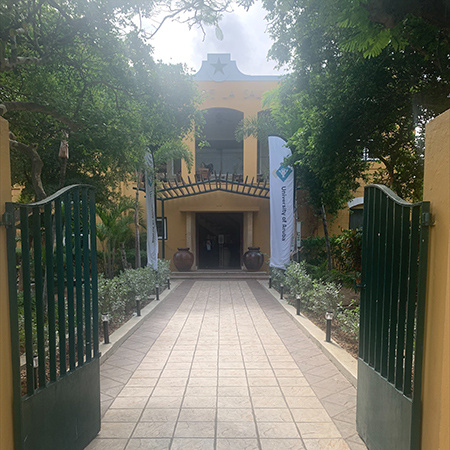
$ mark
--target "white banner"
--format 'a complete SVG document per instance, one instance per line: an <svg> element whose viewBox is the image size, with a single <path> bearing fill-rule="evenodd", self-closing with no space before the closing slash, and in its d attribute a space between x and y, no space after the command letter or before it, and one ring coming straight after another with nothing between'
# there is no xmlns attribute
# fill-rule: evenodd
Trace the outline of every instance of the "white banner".
<svg viewBox="0 0 450 450"><path fill-rule="evenodd" d="M156 220L155 201L155 190L153 180L153 159L152 155L149 151L145 157L146 167L147 165L146 176L146 181L145 185L146 191L146 202L147 234L147 265L152 267L153 269L157 270L158 250L158 240Z"/></svg>
<svg viewBox="0 0 450 450"><path fill-rule="evenodd" d="M276 268L285 269L290 260L290 253L294 230L294 204L293 200L294 180L294 172L292 167L288 166L284 166L284 158L291 156L291 151L286 147L286 143L282 138L270 136L269 141L270 175L270 237L271 249L270 266Z"/></svg>

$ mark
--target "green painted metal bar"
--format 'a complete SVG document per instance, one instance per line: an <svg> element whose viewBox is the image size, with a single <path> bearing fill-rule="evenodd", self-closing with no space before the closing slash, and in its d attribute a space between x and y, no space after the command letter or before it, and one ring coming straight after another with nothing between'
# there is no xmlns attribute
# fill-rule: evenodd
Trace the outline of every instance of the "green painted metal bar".
<svg viewBox="0 0 450 450"><path fill-rule="evenodd" d="M7 241L8 269L9 302L10 316L11 349L12 363L13 402L14 440L14 448L19 449L22 441L22 419L21 384L20 353L19 322L19 317L17 297L17 289L11 288L17 285L16 252L16 229L14 217L15 213L15 206L11 203L6 203L5 208L5 213L12 219L6 230Z"/></svg>
<svg viewBox="0 0 450 450"><path fill-rule="evenodd" d="M39 365L38 369L39 387L44 388L46 384L46 369L45 334L45 323L43 299L43 280L42 259L41 236L41 214L39 206L32 208L33 232L34 265L35 275L35 290L36 312L37 342L37 348Z"/></svg>
<svg viewBox="0 0 450 450"><path fill-rule="evenodd" d="M77 366L80 367L84 364L83 320L83 288L82 277L83 277L82 268L81 233L82 233L81 227L80 210L80 189L78 188L74 190L73 197L74 230L74 242L75 264L75 287L76 299L75 303L76 309L77 350Z"/></svg>
<svg viewBox="0 0 450 450"><path fill-rule="evenodd" d="M404 362L405 335L408 280L410 259L409 255L410 239L410 207L402 206L402 225L401 248L401 261L399 278L400 282L399 291L398 314L398 326L396 350L396 364L395 387L402 392L403 388Z"/></svg>
<svg viewBox="0 0 450 450"><path fill-rule="evenodd" d="M393 238L392 273L392 281L390 293L390 330L388 350L388 365L387 378L390 383L394 383L395 379L396 348L397 336L398 303L399 287L399 273L401 249L401 232L402 206L396 203L394 206Z"/></svg>
<svg viewBox="0 0 450 450"><path fill-rule="evenodd" d="M50 381L55 382L57 377L56 373L57 369L56 358L56 315L55 306L54 283L54 269L53 246L53 228L52 203L47 203L44 208L44 218L45 240L46 262L47 299L48 309L48 336L49 358L49 371Z"/></svg>
<svg viewBox="0 0 450 450"><path fill-rule="evenodd" d="M66 285L67 293L67 304L68 326L69 350L69 368L71 371L75 369L76 363L75 338L75 317L74 294L74 283L73 260L72 228L72 192L67 192L64 196L65 235L66 259L66 265L67 281Z"/></svg>
<svg viewBox="0 0 450 450"><path fill-rule="evenodd" d="M412 411L411 432L411 450L419 450L421 446L422 401L423 359L423 350L425 326L425 316L427 277L428 255L429 227L431 219L430 212L430 202L422 202L421 217L419 258L417 308L416 335L414 362L414 372L413 395Z"/></svg>
<svg viewBox="0 0 450 450"><path fill-rule="evenodd" d="M387 198L386 205L386 226L385 230L386 238L385 261L383 301L382 337L381 348L381 361L380 372L381 376L385 378L387 377L388 358L388 344L390 320L390 293L392 281L392 272L391 265L393 249L393 235L392 231L393 227L393 218L394 202Z"/></svg>
<svg viewBox="0 0 450 450"><path fill-rule="evenodd" d="M371 284L372 288L371 290L369 308L369 345L368 362L370 366L374 367L375 355L375 346L376 314L376 303L377 301L375 288L377 279L378 249L378 235L377 237L378 223L377 210L379 203L379 195L378 190L373 190L373 197L371 206L372 212L372 220L373 224L370 231L372 239L370 247L374 250L374 254L370 255L372 260L371 265L371 273L372 271Z"/></svg>
<svg viewBox="0 0 450 450"><path fill-rule="evenodd" d="M67 367L66 360L66 342L65 297L64 274L63 232L62 209L61 198L57 198L55 201L55 231L56 253L56 263L58 310L58 325L59 347L59 373L61 377L66 374Z"/></svg>
<svg viewBox="0 0 450 450"><path fill-rule="evenodd" d="M92 327L93 331L93 354L94 358L99 354L99 333L98 328L99 324L98 301L98 290L97 257L96 223L95 194L94 188L90 192L89 200L90 210L90 237L91 259L91 271L92 293L92 319L93 323Z"/></svg>
<svg viewBox="0 0 450 450"><path fill-rule="evenodd" d="M365 274L365 286L366 284L364 295L364 314L362 322L364 333L363 361L368 362L369 357L370 337L370 306L372 292L371 288L372 284L373 270L372 271L373 264L373 260L370 252L372 248L373 236L373 212L374 192L374 188L366 188L366 192L367 202L365 206L365 213L367 217L366 238L366 246L367 250L365 256L363 267L363 271Z"/></svg>
<svg viewBox="0 0 450 450"><path fill-rule="evenodd" d="M83 256L84 288L84 307L85 315L84 313L85 323L85 352L86 362L89 362L92 358L92 351L91 332L92 328L91 319L91 294L90 265L89 233L90 229L89 224L89 212L88 193L87 188L82 188L82 214L83 242L82 251Z"/></svg>
<svg viewBox="0 0 450 450"><path fill-rule="evenodd" d="M411 396L412 390L412 370L414 347L414 339L415 319L417 292L418 261L419 245L420 213L420 206L414 206L412 209L411 223L410 256L410 260L408 281L406 330L405 349L405 368L403 386L403 393L407 396Z"/></svg>
<svg viewBox="0 0 450 450"><path fill-rule="evenodd" d="M362 259L361 285L360 316L359 339L359 343L358 354L359 358L364 359L365 354L364 350L366 341L365 324L367 286L366 263L368 250L367 235L369 217L368 216L368 196L369 198L368 190L365 190L364 194L365 200L365 204L363 214L363 225L362 248L361 261Z"/></svg>
<svg viewBox="0 0 450 450"><path fill-rule="evenodd" d="M21 239L22 251L22 264L23 280L24 314L25 343L26 361L27 387L27 395L32 395L34 391L33 350L33 323L32 312L31 289L31 266L30 257L29 234L29 226L28 207L20 207L20 214Z"/></svg>
<svg viewBox="0 0 450 450"><path fill-rule="evenodd" d="M385 224L386 220L386 208L387 198L381 191L377 190L378 195L376 207L377 211L377 220L378 224L377 229L377 237L378 241L376 263L376 276L375 293L376 297L375 312L375 330L374 367L377 372L380 372L381 360L382 329L383 321L383 312L384 298L383 294L384 278L384 267L386 244Z"/></svg>

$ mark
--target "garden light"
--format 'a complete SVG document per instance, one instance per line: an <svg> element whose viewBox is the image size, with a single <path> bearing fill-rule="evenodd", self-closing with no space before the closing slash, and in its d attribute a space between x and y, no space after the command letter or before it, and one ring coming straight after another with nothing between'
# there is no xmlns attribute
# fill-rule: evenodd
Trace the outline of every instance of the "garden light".
<svg viewBox="0 0 450 450"><path fill-rule="evenodd" d="M284 284L281 284L280 287L280 299L283 300L284 294Z"/></svg>
<svg viewBox="0 0 450 450"><path fill-rule="evenodd" d="M301 308L301 298L300 294L297 294L296 297L296 314L298 315L302 315L300 314Z"/></svg>
<svg viewBox="0 0 450 450"><path fill-rule="evenodd" d="M331 342L331 323L333 319L334 313L332 312L326 312L325 314L325 318L327 322L326 325L326 342Z"/></svg>
<svg viewBox="0 0 450 450"><path fill-rule="evenodd" d="M104 334L104 342L105 344L109 344L110 343L109 338L109 314L107 313L102 313L103 330Z"/></svg>
<svg viewBox="0 0 450 450"><path fill-rule="evenodd" d="M272 288L272 278L273 277L269 276L268 284L269 282L269 288Z"/></svg>
<svg viewBox="0 0 450 450"><path fill-rule="evenodd" d="M171 287L170 282L170 277L168 277L167 280L167 288L169 291Z"/></svg>
<svg viewBox="0 0 450 450"><path fill-rule="evenodd" d="M157 284L155 288L156 292L156 299L158 302L159 298L160 290L160 286Z"/></svg>
<svg viewBox="0 0 450 450"><path fill-rule="evenodd" d="M141 302L140 297L137 297L136 300L136 313L138 317L141 316Z"/></svg>
<svg viewBox="0 0 450 450"><path fill-rule="evenodd" d="M33 363L34 381L34 388L37 389L38 385L38 372L39 362L38 355L34 355L33 358Z"/></svg>

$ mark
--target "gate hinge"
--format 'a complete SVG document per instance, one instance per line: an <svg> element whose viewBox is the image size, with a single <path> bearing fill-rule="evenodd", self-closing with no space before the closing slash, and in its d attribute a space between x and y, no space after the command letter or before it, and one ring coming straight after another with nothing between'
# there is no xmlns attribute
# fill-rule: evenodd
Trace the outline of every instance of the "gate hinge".
<svg viewBox="0 0 450 450"><path fill-rule="evenodd" d="M423 213L422 212L422 216L421 225L424 226L431 226L433 225L432 221L432 217L431 213L427 212Z"/></svg>
<svg viewBox="0 0 450 450"><path fill-rule="evenodd" d="M0 221L0 225L7 227L9 227L13 226L14 221L13 218L13 214L9 213L10 212L5 212L2 217L2 220Z"/></svg>

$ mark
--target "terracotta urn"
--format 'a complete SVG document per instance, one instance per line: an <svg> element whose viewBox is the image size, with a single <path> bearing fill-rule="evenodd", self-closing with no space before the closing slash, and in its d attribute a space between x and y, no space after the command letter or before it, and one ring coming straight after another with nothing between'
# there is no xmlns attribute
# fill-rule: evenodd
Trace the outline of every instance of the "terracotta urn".
<svg viewBox="0 0 450 450"><path fill-rule="evenodd" d="M244 264L248 271L254 272L259 270L262 266L264 261L264 255L260 251L260 247L248 247L248 251L244 254L243 258Z"/></svg>
<svg viewBox="0 0 450 450"><path fill-rule="evenodd" d="M189 250L189 248L178 248L178 251L174 254L173 259L174 264L178 271L184 272L185 271L189 271L191 268L193 264L194 260L194 256Z"/></svg>

